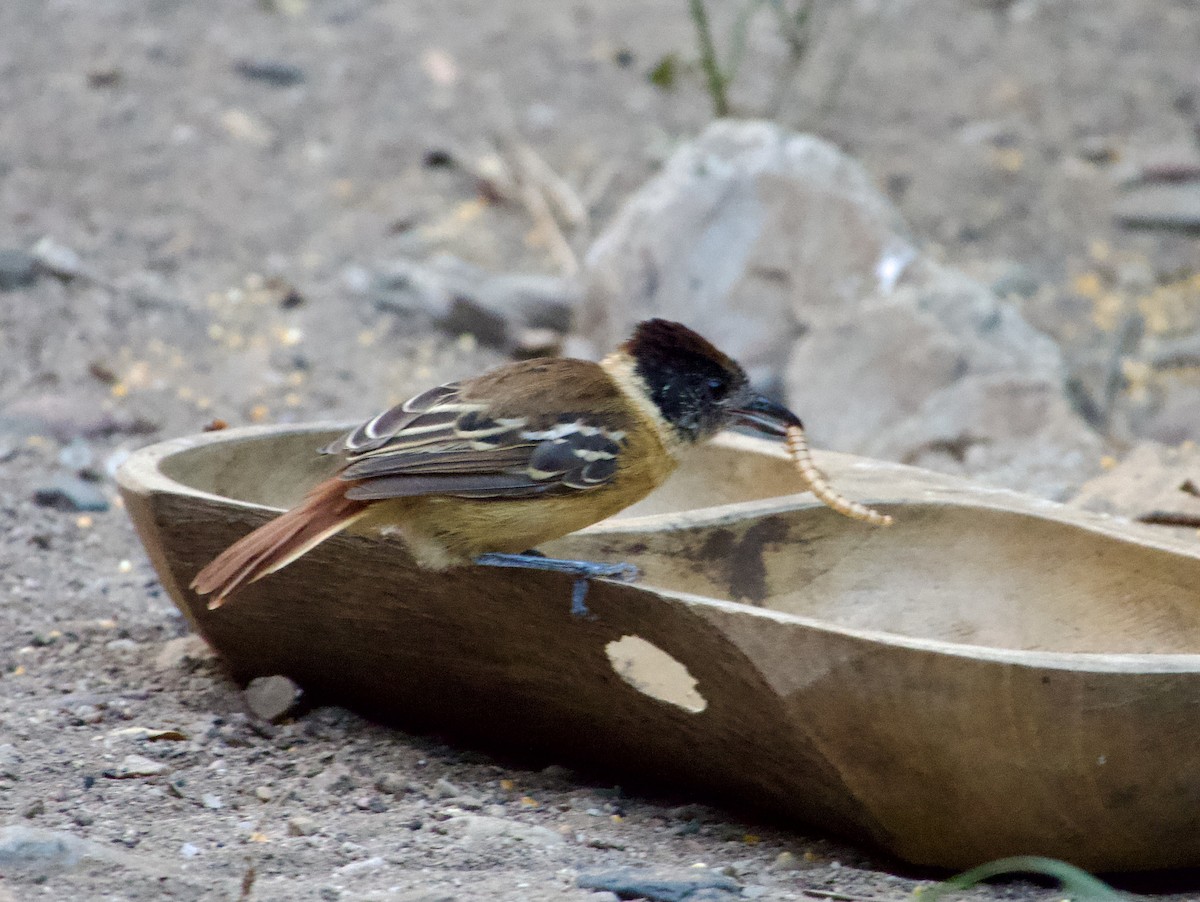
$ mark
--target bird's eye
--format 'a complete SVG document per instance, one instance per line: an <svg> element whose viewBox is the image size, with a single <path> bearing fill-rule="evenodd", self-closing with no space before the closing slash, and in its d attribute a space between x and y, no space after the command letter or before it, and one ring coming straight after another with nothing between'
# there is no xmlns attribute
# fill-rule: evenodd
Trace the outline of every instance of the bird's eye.
<svg viewBox="0 0 1200 902"><path fill-rule="evenodd" d="M724 397L728 392L728 385L726 380L718 377L711 377L706 380L706 385L712 397L719 399Z"/></svg>

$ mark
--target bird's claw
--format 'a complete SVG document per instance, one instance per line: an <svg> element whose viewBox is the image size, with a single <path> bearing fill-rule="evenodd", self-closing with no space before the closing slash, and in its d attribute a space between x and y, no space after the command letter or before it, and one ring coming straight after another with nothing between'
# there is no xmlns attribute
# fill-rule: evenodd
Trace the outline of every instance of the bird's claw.
<svg viewBox="0 0 1200 902"><path fill-rule="evenodd" d="M562 560L537 555L488 553L478 557L475 562L480 565L510 567L568 573L576 577L572 589L572 615L587 616L589 612L586 602L590 579L608 579L628 583L639 579L640 571L636 566L626 563L604 563L588 561Z"/></svg>

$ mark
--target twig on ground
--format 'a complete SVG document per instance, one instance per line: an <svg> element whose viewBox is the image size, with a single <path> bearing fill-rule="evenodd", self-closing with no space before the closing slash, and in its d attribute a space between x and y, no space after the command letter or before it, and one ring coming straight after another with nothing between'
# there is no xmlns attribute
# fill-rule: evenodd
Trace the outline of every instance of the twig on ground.
<svg viewBox="0 0 1200 902"><path fill-rule="evenodd" d="M563 225L585 233L589 220L586 206L572 187L560 176L525 142L513 130L497 138L497 143L514 177L517 198L525 208L534 223L534 232L546 246L551 256L565 276L574 276L581 270L578 257L564 232Z"/></svg>
<svg viewBox="0 0 1200 902"><path fill-rule="evenodd" d="M582 202L589 212L596 207L604 197L619 171L618 165L610 160L606 160L597 165L582 188L580 193Z"/></svg>
<svg viewBox="0 0 1200 902"><path fill-rule="evenodd" d="M876 896L863 896L850 894L839 891L825 890L810 888L801 888L800 892L805 895L814 898L830 900L834 902L887 902L880 897Z"/></svg>
<svg viewBox="0 0 1200 902"><path fill-rule="evenodd" d="M572 186L563 178L527 143L511 135L507 140L510 153L516 162L520 179L535 184L545 197L564 224L574 229L580 229L588 224L589 215L586 205Z"/></svg>
<svg viewBox="0 0 1200 902"><path fill-rule="evenodd" d="M1174 512L1156 510L1137 516L1136 521L1144 524L1153 525L1196 528L1200 529L1200 516Z"/></svg>
<svg viewBox="0 0 1200 902"><path fill-rule="evenodd" d="M519 135L513 110L500 84L494 83L489 86L495 100L491 105L496 122L493 142L498 151L495 160L509 177L502 190L511 190L534 222L533 232L544 245L564 276L575 276L580 269L578 256L564 232L564 226L586 237L590 222L588 208L573 187L564 179Z"/></svg>

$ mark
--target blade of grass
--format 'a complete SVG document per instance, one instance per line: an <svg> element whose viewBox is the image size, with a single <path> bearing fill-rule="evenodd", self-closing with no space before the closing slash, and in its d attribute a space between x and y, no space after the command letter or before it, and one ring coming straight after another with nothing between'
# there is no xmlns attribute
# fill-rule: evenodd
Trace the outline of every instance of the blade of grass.
<svg viewBox="0 0 1200 902"><path fill-rule="evenodd" d="M730 111L727 93L727 78L721 70L717 56L706 8L702 0L689 0L691 16L696 28L700 49L700 65L706 77L708 89L712 101L715 116L722 117L728 116Z"/></svg>
<svg viewBox="0 0 1200 902"><path fill-rule="evenodd" d="M1064 892L1075 902L1132 902L1133 896L1121 893L1081 869L1060 860L1038 856L1017 856L997 860L976 867L932 887L919 889L916 897L922 902L934 902L958 891L968 889L995 876L1027 873L1047 876L1059 881Z"/></svg>

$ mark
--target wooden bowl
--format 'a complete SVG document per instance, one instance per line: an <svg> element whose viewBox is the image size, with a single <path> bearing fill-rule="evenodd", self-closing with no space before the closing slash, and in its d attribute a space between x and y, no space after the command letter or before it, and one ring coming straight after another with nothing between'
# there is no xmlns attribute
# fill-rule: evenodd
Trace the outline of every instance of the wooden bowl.
<svg viewBox="0 0 1200 902"><path fill-rule="evenodd" d="M844 519L794 491L799 480L780 447L731 435L700 451L662 490L626 514L547 546L552 555L635 562L645 574L637 585L594 582L587 599L591 617L571 616L569 576L471 567L438 575L414 569L399 538L342 534L213 613L186 588L195 571L228 544L298 498L332 463L313 453L343 426L237 429L158 444L134 454L118 476L125 502L166 588L197 631L217 649L238 679L280 673L352 707L412 728L436 730L489 746L517 746L654 784L692 787L714 797L815 824L920 864L961 868L1011 854L1047 854L1099 871L1200 866L1200 546L1144 527L902 466L825 453L818 460L840 492L892 512L897 524L880 530Z"/></svg>

